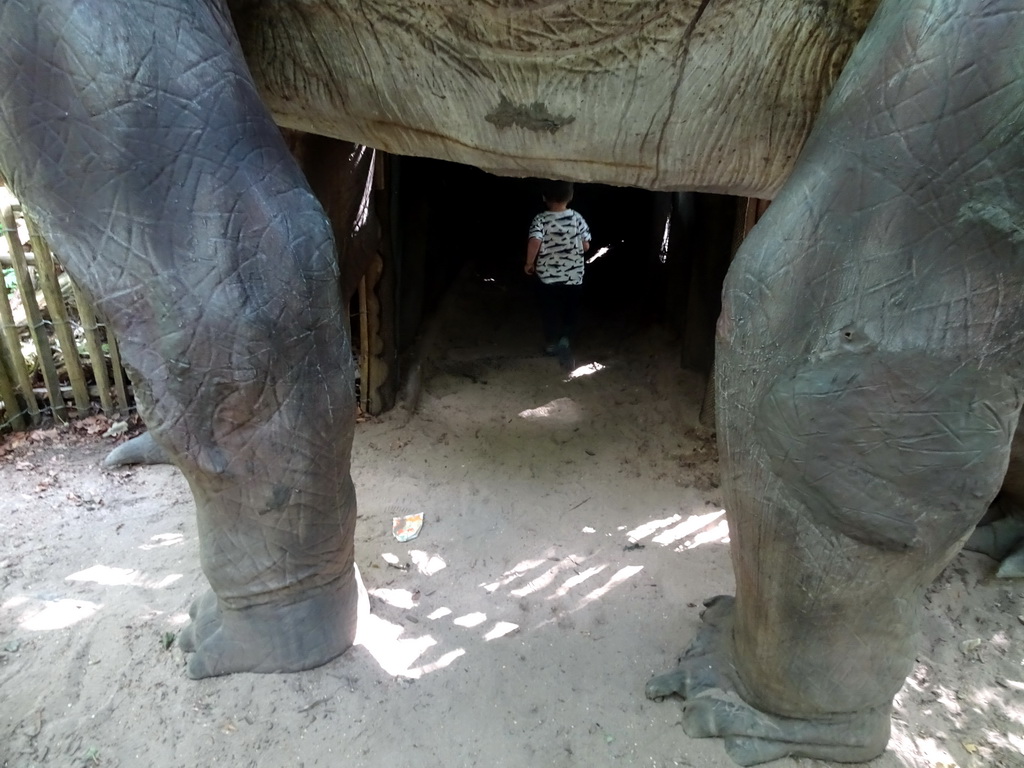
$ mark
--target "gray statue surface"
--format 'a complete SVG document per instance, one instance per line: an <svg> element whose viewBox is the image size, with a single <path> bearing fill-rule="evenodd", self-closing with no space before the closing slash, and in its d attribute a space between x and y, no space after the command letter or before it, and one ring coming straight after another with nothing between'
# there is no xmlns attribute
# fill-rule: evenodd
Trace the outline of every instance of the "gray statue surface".
<svg viewBox="0 0 1024 768"><path fill-rule="evenodd" d="M963 544L1001 486L1020 409L1021 313L1013 297L1020 289L1022 149L1012 132L1024 103L1020 55L1024 15L1014 4L885 3L840 80L787 184L742 249L728 276L718 331L718 416L737 595L707 608L705 633L677 672L649 683L649 696L680 690L688 699L685 727L694 735L721 734L738 763L752 763L788 754L843 760L871 758L887 743L891 702L914 662L917 615L923 590ZM959 86L961 76L983 86L986 95Z"/></svg>
<svg viewBox="0 0 1024 768"><path fill-rule="evenodd" d="M1019 0L895 0L824 4L791 0L765 2L653 4L644 29L598 4L574 9L613 26L608 56L573 59L580 54L487 35L520 28L446 4L379 3L376 39L362 53L384 66L395 47L412 57L389 79L369 59L344 68L345 44L265 43L302 25L265 23L267 14L302 14L323 4L340 20L357 13L345 2L299 3L8 0L0 4L0 27L13 42L0 52L0 169L37 218L68 270L90 293L119 335L152 438L185 474L197 502L203 569L213 590L196 601L181 640L191 677L310 669L346 651L355 635L357 591L352 552L356 502L349 467L355 410L351 356L330 226L283 141L274 120L371 144L390 150L478 162L482 167L651 187L775 195L775 201L736 257L725 286L716 362L718 432L738 594L709 600L704 628L675 671L648 683L648 696L683 695L685 728L691 736L722 736L735 761L748 765L788 755L843 761L867 760L885 750L893 697L911 666L921 592L963 544L1001 487L1021 406L1024 264L1024 8ZM691 114L690 96L709 83L726 95ZM689 153L686 146L728 123L727 141ZM407 79L427 53L434 57L419 94ZM607 94L599 109L577 108L580 93ZM523 23L545 24L550 9L529 9ZM735 71L756 61L754 87ZM766 26L743 29L748 15Z"/></svg>

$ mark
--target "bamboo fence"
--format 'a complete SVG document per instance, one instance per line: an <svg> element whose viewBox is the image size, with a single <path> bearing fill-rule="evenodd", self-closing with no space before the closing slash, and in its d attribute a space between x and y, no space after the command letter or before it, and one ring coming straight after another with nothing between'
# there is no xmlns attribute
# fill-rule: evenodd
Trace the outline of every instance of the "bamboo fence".
<svg viewBox="0 0 1024 768"><path fill-rule="evenodd" d="M0 432L31 429L49 420L61 424L99 412L113 419L125 418L132 407L130 384L120 362L115 338L102 323L73 281L62 269L32 221L17 202L8 197L0 199L0 222L6 247L0 244L0 265L12 272L17 285L16 292L1 291L0 309Z"/></svg>

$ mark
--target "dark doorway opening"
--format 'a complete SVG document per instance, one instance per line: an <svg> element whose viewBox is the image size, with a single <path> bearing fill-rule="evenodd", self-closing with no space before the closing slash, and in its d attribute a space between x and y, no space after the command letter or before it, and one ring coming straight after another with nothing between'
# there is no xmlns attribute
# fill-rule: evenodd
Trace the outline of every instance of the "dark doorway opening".
<svg viewBox="0 0 1024 768"><path fill-rule="evenodd" d="M541 349L540 315L536 302L536 279L523 274L529 223L543 207L540 179L498 177L471 167L432 159L392 156L333 139L289 133L297 157L335 225L341 263L342 290L350 304L353 346L360 362L359 385L363 409L375 414L391 408L410 379L415 387L418 367L433 344L446 342L454 328L489 333L499 325L513 323L515 328L501 336L517 355L538 354ZM682 367L707 375L713 364L714 326L719 313L722 281L733 253L766 204L714 194L652 192L640 189L577 183L572 206L588 220L593 236L584 285L578 352L597 347L607 353L634 343L640 333L659 333L664 340L663 354L675 356ZM476 294L475 317L440 317L454 286Z"/></svg>
<svg viewBox="0 0 1024 768"><path fill-rule="evenodd" d="M584 284L581 336L626 343L632 335L654 327L670 330L681 364L698 372L710 369L713 350L713 325L720 308L720 286L735 246L744 200L728 196L688 193L668 193L577 182L571 207L586 217L593 235ZM483 290L515 294L516 303L533 306L534 280L523 273L528 227L534 215L543 209L540 179L498 177L468 166L420 158L391 158L391 178L397 188L398 256L401 275L399 335L405 348L416 337L457 278L476 281ZM524 330L539 345L539 318L535 313L524 319Z"/></svg>

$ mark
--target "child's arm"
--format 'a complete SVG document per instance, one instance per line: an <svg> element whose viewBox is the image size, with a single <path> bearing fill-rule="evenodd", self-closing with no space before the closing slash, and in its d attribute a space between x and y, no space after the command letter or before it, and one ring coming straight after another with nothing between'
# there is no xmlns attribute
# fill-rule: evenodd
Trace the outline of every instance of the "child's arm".
<svg viewBox="0 0 1024 768"><path fill-rule="evenodd" d="M524 271L527 275L533 275L535 272L535 265L541 244L541 240L533 237L528 240L526 260Z"/></svg>
<svg viewBox="0 0 1024 768"><path fill-rule="evenodd" d="M583 253L585 253L590 249L591 241L591 233L588 225L585 219L577 213L577 223L581 240Z"/></svg>

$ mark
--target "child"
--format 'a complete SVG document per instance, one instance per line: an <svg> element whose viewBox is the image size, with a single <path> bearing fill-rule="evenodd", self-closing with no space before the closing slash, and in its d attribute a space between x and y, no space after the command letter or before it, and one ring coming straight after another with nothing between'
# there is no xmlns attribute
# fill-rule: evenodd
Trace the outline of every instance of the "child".
<svg viewBox="0 0 1024 768"><path fill-rule="evenodd" d="M584 271L584 255L590 248L591 232L581 214L567 207L573 197L573 186L571 182L553 181L545 183L543 197L547 210L534 217L529 232L525 269L526 275L536 274L540 281L540 296L545 342L545 354L558 355L561 364L566 367L572 367L570 340L575 330L580 304Z"/></svg>

